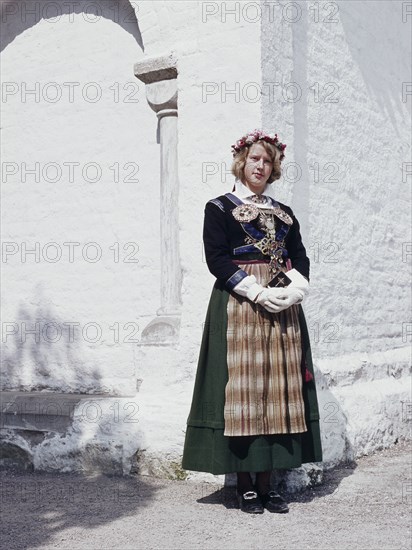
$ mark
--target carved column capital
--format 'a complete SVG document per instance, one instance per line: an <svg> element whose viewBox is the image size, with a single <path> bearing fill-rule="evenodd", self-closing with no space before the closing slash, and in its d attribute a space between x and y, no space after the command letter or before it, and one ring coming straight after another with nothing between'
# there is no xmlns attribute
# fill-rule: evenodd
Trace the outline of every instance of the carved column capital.
<svg viewBox="0 0 412 550"><path fill-rule="evenodd" d="M157 82L146 85L146 96L148 103L159 119L163 116L177 116L177 102L178 98L177 83L177 79L171 79Z"/></svg>
<svg viewBox="0 0 412 550"><path fill-rule="evenodd" d="M156 113L159 119L165 116L177 116L177 102L178 98L177 81L177 61L173 53L158 57L147 58L135 64L134 67L135 76L146 84L146 97L149 105Z"/></svg>
<svg viewBox="0 0 412 550"><path fill-rule="evenodd" d="M176 79L178 74L177 69L177 59L174 52L161 56L147 57L134 64L134 75L146 84L150 84L154 82L158 82L164 80Z"/></svg>

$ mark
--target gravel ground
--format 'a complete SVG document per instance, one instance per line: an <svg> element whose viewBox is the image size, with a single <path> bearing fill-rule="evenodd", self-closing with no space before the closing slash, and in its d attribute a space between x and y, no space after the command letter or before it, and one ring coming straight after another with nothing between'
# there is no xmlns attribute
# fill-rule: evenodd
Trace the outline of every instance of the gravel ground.
<svg viewBox="0 0 412 550"><path fill-rule="evenodd" d="M86 477L78 474L52 474L46 473L26 474L2 472L0 476L2 492L2 547L7 550L28 549L92 550L121 549L240 549L338 549L411 549L412 465L410 444L402 443L392 448L358 460L356 464L339 468L326 474L322 486L287 498L291 509L288 514L247 515L236 508L233 488L220 488L212 484L177 481L168 481L145 477L124 478L101 476Z"/></svg>

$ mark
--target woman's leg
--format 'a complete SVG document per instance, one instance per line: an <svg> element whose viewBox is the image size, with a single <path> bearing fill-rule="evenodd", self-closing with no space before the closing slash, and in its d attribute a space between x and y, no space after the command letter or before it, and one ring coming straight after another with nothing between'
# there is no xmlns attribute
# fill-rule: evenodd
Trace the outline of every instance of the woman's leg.
<svg viewBox="0 0 412 550"><path fill-rule="evenodd" d="M249 472L237 472L237 492L241 495L249 491L254 491L254 489L251 477Z"/></svg>
<svg viewBox="0 0 412 550"><path fill-rule="evenodd" d="M261 502L259 497L255 491L250 474L249 472L237 472L237 497L240 509L244 512L256 514L260 514L264 512L264 509Z"/></svg>
<svg viewBox="0 0 412 550"><path fill-rule="evenodd" d="M270 487L270 483L271 471L267 471L265 472L258 472L256 475L256 490L261 499L262 504L268 511L278 513L286 513L290 510L286 502L277 492L273 491Z"/></svg>
<svg viewBox="0 0 412 550"><path fill-rule="evenodd" d="M270 483L271 471L266 471L264 472L260 472L256 473L256 488L259 494L263 495L264 494L268 493L270 490Z"/></svg>

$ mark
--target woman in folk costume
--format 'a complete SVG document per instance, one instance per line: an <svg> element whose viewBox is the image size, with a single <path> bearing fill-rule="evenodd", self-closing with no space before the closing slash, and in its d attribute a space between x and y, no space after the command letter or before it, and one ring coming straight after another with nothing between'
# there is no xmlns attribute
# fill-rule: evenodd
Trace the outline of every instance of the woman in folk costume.
<svg viewBox="0 0 412 550"><path fill-rule="evenodd" d="M190 414L188 418L182 465L185 469L220 474L236 472L239 507L247 513L262 513L265 508L272 512L288 512L288 506L284 499L269 486L272 469L287 469L299 467L302 463L322 460L318 406L308 332L301 304L309 288L309 260L301 239L299 224L290 207L276 201L270 184L281 177L281 164L286 146L278 140L277 135L255 130L240 138L232 147L233 159L232 172L236 178L233 191L206 203L203 236L207 264L210 271L217 279L211 295L204 329ZM250 473L256 473L255 486Z"/></svg>

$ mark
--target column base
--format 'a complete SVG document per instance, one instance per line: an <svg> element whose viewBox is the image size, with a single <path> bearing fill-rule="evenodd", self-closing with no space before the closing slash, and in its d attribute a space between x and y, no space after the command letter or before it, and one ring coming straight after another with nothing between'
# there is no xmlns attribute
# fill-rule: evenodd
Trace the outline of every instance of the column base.
<svg viewBox="0 0 412 550"><path fill-rule="evenodd" d="M179 342L180 320L180 316L176 314L173 315L170 314L166 315L162 315L152 320L143 330L141 340L138 345L145 346L165 346L174 345Z"/></svg>

